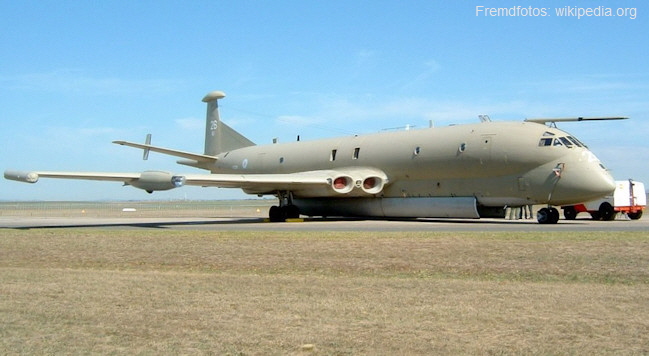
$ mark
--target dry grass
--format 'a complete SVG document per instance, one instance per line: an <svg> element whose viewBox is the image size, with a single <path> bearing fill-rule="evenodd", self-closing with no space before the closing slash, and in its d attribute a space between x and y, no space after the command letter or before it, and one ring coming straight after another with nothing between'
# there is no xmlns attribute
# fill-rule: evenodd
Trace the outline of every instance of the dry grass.
<svg viewBox="0 0 649 356"><path fill-rule="evenodd" d="M649 233L572 233L550 235L535 233L286 233L118 230L44 230L24 231L0 230L0 354L228 354L232 355L305 354L328 355L395 354L649 354Z"/></svg>

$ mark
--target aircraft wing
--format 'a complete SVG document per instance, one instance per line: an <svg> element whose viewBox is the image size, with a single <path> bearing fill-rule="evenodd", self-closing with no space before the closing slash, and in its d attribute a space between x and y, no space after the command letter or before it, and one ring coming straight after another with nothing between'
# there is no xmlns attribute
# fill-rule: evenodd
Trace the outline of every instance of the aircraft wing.
<svg viewBox="0 0 649 356"><path fill-rule="evenodd" d="M41 178L56 178L71 179L90 180L113 181L119 181L126 182L140 178L141 173L117 173L95 172L72 172L50 171L34 171L30 172L22 171L13 171L9 170L4 172L4 177L7 179L30 183L36 183Z"/></svg>
<svg viewBox="0 0 649 356"><path fill-rule="evenodd" d="M311 172L303 172L288 174L191 174L185 175L185 185L190 185L206 187L235 188L242 188L246 193L253 194L266 194L273 193L277 191L284 191L321 190L325 190L332 185L335 174L331 171L313 171Z"/></svg>
<svg viewBox="0 0 649 356"><path fill-rule="evenodd" d="M346 169L332 170L320 170L281 174L194 174L176 175L169 172L159 171L147 171L140 173L80 172L35 171L30 172L16 171L5 171L4 178L29 183L35 183L41 178L52 178L109 181L116 181L142 189L149 192L173 189L185 185L208 187L239 188L250 194L273 194L278 191L291 191L302 196L337 196L341 194L349 196L355 196L379 193L388 182L388 178L380 169L351 167Z"/></svg>
<svg viewBox="0 0 649 356"><path fill-rule="evenodd" d="M319 170L279 174L189 174L184 176L186 185L209 186L229 188L240 188L249 194L273 194L278 191L290 191L297 195L304 197L348 196L365 196L380 193L385 185L389 182L387 175L381 170L370 167L348 167L331 170Z"/></svg>
<svg viewBox="0 0 649 356"><path fill-rule="evenodd" d="M36 183L41 178L77 179L82 180L110 181L121 182L125 185L131 185L149 192L172 189L182 186L184 182L184 177L175 175L169 172L159 171L147 171L139 173L96 172L76 172L54 171L13 171L9 170L4 172L4 176L6 179L29 183Z"/></svg>

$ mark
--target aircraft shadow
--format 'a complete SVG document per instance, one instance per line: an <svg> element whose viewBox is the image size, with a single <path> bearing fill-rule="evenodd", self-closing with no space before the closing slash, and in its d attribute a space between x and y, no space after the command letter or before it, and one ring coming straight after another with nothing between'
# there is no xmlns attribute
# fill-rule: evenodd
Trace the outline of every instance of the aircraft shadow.
<svg viewBox="0 0 649 356"><path fill-rule="evenodd" d="M45 229L85 228L99 228L122 227L158 229L164 229L176 226L209 225L231 225L246 224L263 223L265 219L255 218L245 218L237 220L210 220L174 221L137 222L122 222L100 223L102 222L90 223L61 224L35 225L12 227L8 227L11 229L18 230Z"/></svg>
<svg viewBox="0 0 649 356"><path fill-rule="evenodd" d="M200 220L189 220L185 221L176 219L167 221L128 221L128 219L103 223L99 221L83 223L41 224L6 227L11 229L20 230L43 229L88 228L110 228L115 227L153 229L166 229L175 227L208 226L225 226L266 225L270 227L287 226L296 222L270 222L266 219L260 218L217 217ZM327 223L364 222L381 221L411 223L424 225L445 224L450 224L458 226L481 225L500 226L521 226L538 225L537 221L533 219L508 220L502 219L462 219L440 218L366 218L344 217L310 217L299 220L303 223ZM569 225L580 224L580 219L570 221L560 219L559 225Z"/></svg>

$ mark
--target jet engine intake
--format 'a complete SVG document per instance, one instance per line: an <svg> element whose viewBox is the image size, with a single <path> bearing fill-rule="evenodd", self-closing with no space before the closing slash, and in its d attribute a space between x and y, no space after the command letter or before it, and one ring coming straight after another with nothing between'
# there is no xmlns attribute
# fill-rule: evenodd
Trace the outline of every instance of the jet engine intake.
<svg viewBox="0 0 649 356"><path fill-rule="evenodd" d="M371 176L364 178L361 187L364 192L368 194L377 194L381 192L383 188L385 181L381 177L375 176Z"/></svg>
<svg viewBox="0 0 649 356"><path fill-rule="evenodd" d="M185 182L185 176L176 176L169 172L157 171L146 171L141 173L140 177L137 179L127 183L137 188L142 189L150 193L154 191L165 191L183 186Z"/></svg>
<svg viewBox="0 0 649 356"><path fill-rule="evenodd" d="M362 167L350 167L332 171L332 174L328 180L331 188L336 195L343 194L352 197L359 197L380 194L383 190L385 185L388 184L388 178L385 173L377 169Z"/></svg>
<svg viewBox="0 0 649 356"><path fill-rule="evenodd" d="M354 184L353 185L354 180L348 176L342 175L335 178L331 179L331 185L334 191L340 194L346 194L352 191Z"/></svg>

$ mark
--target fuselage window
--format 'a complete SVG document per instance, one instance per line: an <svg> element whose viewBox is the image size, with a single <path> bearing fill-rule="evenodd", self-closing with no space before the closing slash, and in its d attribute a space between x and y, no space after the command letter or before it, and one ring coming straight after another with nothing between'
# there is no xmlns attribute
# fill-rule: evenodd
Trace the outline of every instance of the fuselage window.
<svg viewBox="0 0 649 356"><path fill-rule="evenodd" d="M332 149L330 157L330 161L335 161L337 152L337 149Z"/></svg>
<svg viewBox="0 0 649 356"><path fill-rule="evenodd" d="M354 150L353 157L353 159L358 159L359 157L360 147L356 147Z"/></svg>

